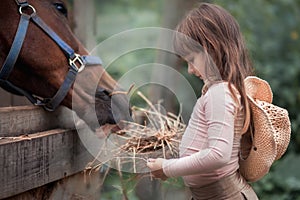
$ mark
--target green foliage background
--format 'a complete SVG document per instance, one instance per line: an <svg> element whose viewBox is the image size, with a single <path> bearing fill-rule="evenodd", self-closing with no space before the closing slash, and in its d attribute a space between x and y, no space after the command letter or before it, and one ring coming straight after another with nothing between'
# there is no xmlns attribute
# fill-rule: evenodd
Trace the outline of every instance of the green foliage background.
<svg viewBox="0 0 300 200"><path fill-rule="evenodd" d="M283 200L295 200L300 199L300 137L299 133L300 123L300 88L299 90L300 77L300 1L296 0L253 0L249 1L243 0L216 0L210 1L219 4L235 16L240 25L252 58L254 67L257 75L270 83L274 94L274 104L286 108L289 112L292 125L292 136L290 145L285 156L274 164L269 174L253 185L260 198L264 200L274 200L278 199ZM161 26L163 15L163 9L164 3L160 0L144 1L134 0L130 1L126 0L102 0L101 3L97 3L97 15L100 19L97 25L99 29L97 39L100 42L119 32L129 29L140 27ZM145 63L150 63L155 61L155 51L147 50L144 51L134 52L122 57L112 64L108 70L115 78L127 72L131 66L136 66ZM199 86L196 80L187 76L194 88L199 91Z"/></svg>
<svg viewBox="0 0 300 200"><path fill-rule="evenodd" d="M299 37L300 31L300 1L286 0L279 1L273 0L254 0L250 1L236 0L228 0L226 1L216 0L216 2L231 12L236 18L240 25L243 32L254 63L256 74L269 82L272 88L274 96L273 103L287 109L289 113L292 125L292 135L290 144L287 152L283 158L275 163L271 169L271 172L261 180L253 185L261 199L269 199L292 200L300 199L300 174L299 169L300 159L299 155L300 147L300 137L299 133L300 121L300 91L299 87L300 75L300 41Z"/></svg>

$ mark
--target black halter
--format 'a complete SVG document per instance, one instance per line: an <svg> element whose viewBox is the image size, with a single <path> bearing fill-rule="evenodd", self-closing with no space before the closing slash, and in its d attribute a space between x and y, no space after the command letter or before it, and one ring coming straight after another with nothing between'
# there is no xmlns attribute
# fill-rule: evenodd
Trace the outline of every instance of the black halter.
<svg viewBox="0 0 300 200"><path fill-rule="evenodd" d="M0 71L0 86L6 90L15 94L25 96L29 101L35 105L43 106L47 110L52 111L56 109L65 97L75 80L77 73L81 72L86 66L91 65L101 65L102 63L101 58L88 55L84 56L75 53L73 49L60 38L36 13L36 10L25 0L16 0L17 5L19 6L20 20L16 34L12 45L8 55ZM69 70L66 76L64 81L59 89L55 95L51 98L41 98L22 89L16 86L8 80L9 77L13 69L18 57L26 35L27 30L30 20L32 21L39 27L59 46L66 56L69 61ZM30 15L23 12L23 9L31 9L32 13Z"/></svg>

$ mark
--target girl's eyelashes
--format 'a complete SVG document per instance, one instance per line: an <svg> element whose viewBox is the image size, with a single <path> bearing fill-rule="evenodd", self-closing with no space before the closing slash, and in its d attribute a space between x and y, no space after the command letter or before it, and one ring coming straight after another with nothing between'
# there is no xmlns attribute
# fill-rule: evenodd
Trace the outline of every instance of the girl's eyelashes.
<svg viewBox="0 0 300 200"><path fill-rule="evenodd" d="M193 63L194 61L194 57L186 57L185 60L189 63Z"/></svg>

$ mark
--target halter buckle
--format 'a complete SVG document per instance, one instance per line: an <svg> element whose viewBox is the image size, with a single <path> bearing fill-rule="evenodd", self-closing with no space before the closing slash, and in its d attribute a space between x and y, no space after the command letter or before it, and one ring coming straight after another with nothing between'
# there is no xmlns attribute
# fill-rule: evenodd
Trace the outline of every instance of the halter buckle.
<svg viewBox="0 0 300 200"><path fill-rule="evenodd" d="M69 63L70 67L71 67L79 73L80 72L85 68L85 64L84 64L83 60L80 55L75 53L73 58L69 58Z"/></svg>

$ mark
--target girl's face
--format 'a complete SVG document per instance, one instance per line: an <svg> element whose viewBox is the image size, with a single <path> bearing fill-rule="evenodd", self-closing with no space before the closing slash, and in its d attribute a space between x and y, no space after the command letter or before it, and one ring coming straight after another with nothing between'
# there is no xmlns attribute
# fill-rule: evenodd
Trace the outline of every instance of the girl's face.
<svg viewBox="0 0 300 200"><path fill-rule="evenodd" d="M201 79L205 79L205 60L203 54L199 53L192 53L185 57L185 59L188 63L188 73L191 74L192 74L200 78Z"/></svg>

